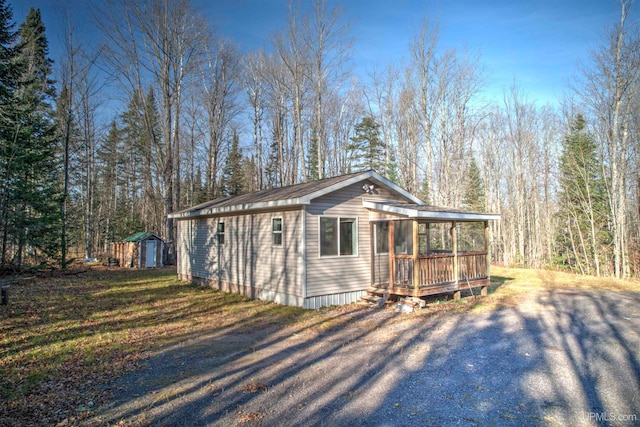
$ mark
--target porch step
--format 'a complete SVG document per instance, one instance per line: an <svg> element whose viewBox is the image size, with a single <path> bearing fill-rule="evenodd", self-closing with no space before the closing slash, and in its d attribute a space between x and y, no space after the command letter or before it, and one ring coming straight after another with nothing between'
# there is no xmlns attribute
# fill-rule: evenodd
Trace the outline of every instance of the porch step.
<svg viewBox="0 0 640 427"><path fill-rule="evenodd" d="M371 287L366 290L367 294L361 297L360 303L371 307L375 307L380 308L384 306L387 301L389 297L389 290Z"/></svg>

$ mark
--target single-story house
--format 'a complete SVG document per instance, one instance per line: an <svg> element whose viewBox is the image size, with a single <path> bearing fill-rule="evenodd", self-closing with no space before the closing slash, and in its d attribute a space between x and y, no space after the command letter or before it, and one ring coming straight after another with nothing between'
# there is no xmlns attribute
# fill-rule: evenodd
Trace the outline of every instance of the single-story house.
<svg viewBox="0 0 640 427"><path fill-rule="evenodd" d="M110 246L110 258L116 258L119 266L130 268L143 268L162 267L164 264L163 260L164 248L164 240L152 232L136 232L127 237L121 242L112 243Z"/></svg>
<svg viewBox="0 0 640 427"><path fill-rule="evenodd" d="M222 290L288 305L312 308L355 302L372 290L394 295L419 296L456 291L480 286L485 291L489 281L488 221L499 219L500 215L440 208L429 205L374 171L365 171L295 185L213 200L169 215L177 221L177 272L181 280L210 285Z"/></svg>

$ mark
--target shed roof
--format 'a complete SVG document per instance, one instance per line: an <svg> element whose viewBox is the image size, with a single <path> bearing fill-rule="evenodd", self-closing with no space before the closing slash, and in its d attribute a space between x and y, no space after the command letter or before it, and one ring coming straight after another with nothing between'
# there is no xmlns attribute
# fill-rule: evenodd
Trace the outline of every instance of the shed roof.
<svg viewBox="0 0 640 427"><path fill-rule="evenodd" d="M123 239L123 242L139 242L144 240L150 237L154 237L160 240L163 240L153 232L136 232Z"/></svg>
<svg viewBox="0 0 640 427"><path fill-rule="evenodd" d="M309 205L313 199L324 195L364 180L368 180L386 187L406 200L418 205L424 205L424 202L372 170L368 171L359 172L283 187L212 200L185 210L170 214L169 218L185 218L262 209L274 209L289 206Z"/></svg>
<svg viewBox="0 0 640 427"><path fill-rule="evenodd" d="M475 221L496 220L500 220L500 214L478 212L474 212L457 209L446 208L429 205L421 205L410 203L399 203L395 201L367 200L363 200L363 206L366 208L409 218L426 219L438 221Z"/></svg>

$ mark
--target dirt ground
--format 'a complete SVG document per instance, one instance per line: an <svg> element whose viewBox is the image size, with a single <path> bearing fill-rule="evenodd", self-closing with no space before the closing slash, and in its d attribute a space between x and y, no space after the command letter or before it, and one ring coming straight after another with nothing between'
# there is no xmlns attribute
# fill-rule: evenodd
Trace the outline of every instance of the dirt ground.
<svg viewBox="0 0 640 427"><path fill-rule="evenodd" d="M111 386L116 398L109 406L98 409L88 425L117 424L167 426L294 425L431 426L482 425L505 426L590 426L601 425L624 426L640 425L640 293L547 290L533 295L517 306L477 313L429 316L395 313L393 308L335 311L326 326L309 324L281 327L266 325L250 328L229 327L214 335L202 336L161 348L148 359L144 368L124 377Z"/></svg>

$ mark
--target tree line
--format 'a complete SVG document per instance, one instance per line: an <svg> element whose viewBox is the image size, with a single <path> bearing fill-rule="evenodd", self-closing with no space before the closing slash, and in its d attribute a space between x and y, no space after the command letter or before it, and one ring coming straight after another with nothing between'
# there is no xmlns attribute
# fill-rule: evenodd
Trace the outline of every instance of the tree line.
<svg viewBox="0 0 640 427"><path fill-rule="evenodd" d="M481 95L487 79L480 54L461 49L442 49L440 27L426 19L408 40L408 57L357 77L352 59L353 41L341 7L330 7L327 1L290 2L286 27L272 34L263 49L242 54L231 39L217 32L190 0L106 0L94 12L102 42L88 44L67 14L61 52L54 65L49 56L44 24L37 8L16 28L7 0L0 0L0 210L1 268L17 268L49 261L64 266L74 256L91 257L105 253L108 244L138 230L154 231L168 240L171 258L176 225L166 215L210 199L293 184L371 167L432 205L502 213L502 220L492 225L493 261L509 265L568 269L579 273L622 277L638 275L640 252L639 94L640 64L637 28L627 21L632 1L620 1L620 17L577 71L573 87L559 107L537 105L514 83L504 91L501 102L485 101ZM116 94L122 108L105 113L106 93Z"/></svg>

